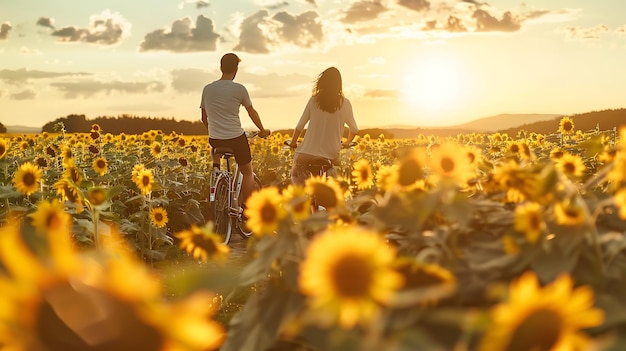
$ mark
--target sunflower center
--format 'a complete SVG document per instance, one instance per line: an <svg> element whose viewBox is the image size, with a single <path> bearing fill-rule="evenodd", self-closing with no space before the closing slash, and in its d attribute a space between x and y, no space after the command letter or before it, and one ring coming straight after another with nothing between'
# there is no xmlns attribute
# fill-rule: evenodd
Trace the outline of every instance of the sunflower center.
<svg viewBox="0 0 626 351"><path fill-rule="evenodd" d="M525 351L529 350L546 351L551 350L559 339L563 325L561 317L554 311L547 309L540 309L531 313L526 319L522 321L514 332L507 350L512 351Z"/></svg>
<svg viewBox="0 0 626 351"><path fill-rule="evenodd" d="M568 162L564 164L563 167L564 172L568 174L574 174L576 170L576 166L572 163L570 162Z"/></svg>
<svg viewBox="0 0 626 351"><path fill-rule="evenodd" d="M449 173L453 171L455 167L455 163L451 158L447 157L446 157L442 159L440 164L442 169L445 173Z"/></svg>
<svg viewBox="0 0 626 351"><path fill-rule="evenodd" d="M333 283L337 290L338 294L344 297L351 298L361 297L367 295L373 279L372 271L370 270L366 261L360 256L348 254L340 258L334 266L332 274Z"/></svg>
<svg viewBox="0 0 626 351"><path fill-rule="evenodd" d="M573 128L572 124L569 122L565 122L563 125L563 130L566 131L571 131Z"/></svg>
<svg viewBox="0 0 626 351"><path fill-rule="evenodd" d="M539 214L531 214L529 220L529 227L533 230L539 230L541 225L541 220L538 215Z"/></svg>
<svg viewBox="0 0 626 351"><path fill-rule="evenodd" d="M317 183L314 187L313 194L318 205L322 206L326 208L333 208L337 207L338 203L335 191L331 187L324 184Z"/></svg>
<svg viewBox="0 0 626 351"><path fill-rule="evenodd" d="M444 283L444 280L439 276L426 271L422 269L420 269L415 272L411 272L407 274L407 280L405 284L406 287L415 288L426 288L436 286Z"/></svg>
<svg viewBox="0 0 626 351"><path fill-rule="evenodd" d="M144 175L142 178L141 184L142 183L144 187L146 187L150 185L150 177Z"/></svg>
<svg viewBox="0 0 626 351"><path fill-rule="evenodd" d="M411 159L402 163L399 169L399 177L398 181L400 185L405 186L409 186L413 184L421 178L422 174L422 169L420 163L413 159Z"/></svg>
<svg viewBox="0 0 626 351"><path fill-rule="evenodd" d="M47 228L53 231L60 228L61 220L58 213L56 212L50 212L46 218L46 228Z"/></svg>
<svg viewBox="0 0 626 351"><path fill-rule="evenodd" d="M218 251L215 241L210 239L211 238L205 238L201 235L194 235L192 239L192 240L194 247L196 247L200 248L206 252L207 254L211 255Z"/></svg>
<svg viewBox="0 0 626 351"><path fill-rule="evenodd" d="M274 223L276 220L278 212L277 211L275 207L271 202L267 201L261 208L260 212L260 216L263 223Z"/></svg>
<svg viewBox="0 0 626 351"><path fill-rule="evenodd" d="M0 144L0 155L4 155L4 154L6 151L6 147L4 145Z"/></svg>
<svg viewBox="0 0 626 351"><path fill-rule="evenodd" d="M369 169L363 168L360 172L360 180L363 182L369 179L370 174L368 170Z"/></svg>
<svg viewBox="0 0 626 351"><path fill-rule="evenodd" d="M154 214L155 221L158 223L162 222L164 218L163 219L163 214L158 212Z"/></svg>
<svg viewBox="0 0 626 351"><path fill-rule="evenodd" d="M36 178L34 174L30 172L26 172L28 173L25 173L22 179L23 182L25 186L33 186L36 182Z"/></svg>
<svg viewBox="0 0 626 351"><path fill-rule="evenodd" d="M106 166L106 162L103 160L101 159L97 161L97 167L100 169L104 169Z"/></svg>

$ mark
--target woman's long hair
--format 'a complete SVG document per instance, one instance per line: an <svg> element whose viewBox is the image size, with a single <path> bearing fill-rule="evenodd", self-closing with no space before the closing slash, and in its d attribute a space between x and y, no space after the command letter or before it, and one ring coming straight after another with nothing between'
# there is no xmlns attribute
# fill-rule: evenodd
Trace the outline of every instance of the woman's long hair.
<svg viewBox="0 0 626 351"><path fill-rule="evenodd" d="M338 69L334 67L329 67L318 76L314 86L312 96L317 97L316 101L318 108L329 113L333 113L341 108L343 101L342 80L341 75Z"/></svg>

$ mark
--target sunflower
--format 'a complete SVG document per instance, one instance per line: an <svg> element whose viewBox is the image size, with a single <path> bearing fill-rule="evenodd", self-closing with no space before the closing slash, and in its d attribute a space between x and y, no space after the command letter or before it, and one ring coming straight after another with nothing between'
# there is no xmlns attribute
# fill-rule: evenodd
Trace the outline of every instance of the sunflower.
<svg viewBox="0 0 626 351"><path fill-rule="evenodd" d="M424 157L423 150L419 149L414 149L402 156L397 165L397 174L394 178L395 182L394 186L397 185L400 189L409 191L419 187L420 181L423 181L425 176L424 169L424 165L423 161Z"/></svg>
<svg viewBox="0 0 626 351"><path fill-rule="evenodd" d="M376 185L378 189L385 191L392 189L394 185L397 181L396 180L398 172L398 165L381 165L378 170L376 174Z"/></svg>
<svg viewBox="0 0 626 351"><path fill-rule="evenodd" d="M283 198L276 187L268 187L252 193L249 197L246 202L247 207L243 214L248 217L247 226L253 231L255 235L260 236L272 234L277 230L281 219L285 218L287 214L286 209L282 206Z"/></svg>
<svg viewBox="0 0 626 351"><path fill-rule="evenodd" d="M142 193L142 194L147 195L151 193L154 182L154 177L151 169L145 168L138 172L138 173L135 179L134 178L135 183Z"/></svg>
<svg viewBox="0 0 626 351"><path fill-rule="evenodd" d="M94 206L99 206L105 203L105 202L108 198L108 194L106 189L101 187L93 187L89 189L87 196L89 203Z"/></svg>
<svg viewBox="0 0 626 351"><path fill-rule="evenodd" d="M580 155L576 155L568 153L565 153L556 163L558 169L569 178L578 178L584 175L587 169Z"/></svg>
<svg viewBox="0 0 626 351"><path fill-rule="evenodd" d="M153 226L158 227L156 228L161 228L165 227L168 222L168 216L167 211L165 208L161 207L155 207L150 210L150 220Z"/></svg>
<svg viewBox="0 0 626 351"><path fill-rule="evenodd" d="M403 285L402 275L393 269L393 264L396 254L394 249L386 244L378 233L359 227L344 226L330 229L315 237L307 248L305 260L301 263L298 283L300 291L308 297L312 312L316 313L322 322L337 321L342 328L351 328L359 323L366 324L375 317L379 309L379 305L388 303L396 290Z"/></svg>
<svg viewBox="0 0 626 351"><path fill-rule="evenodd" d="M152 155L156 158L161 158L163 154L161 143L154 141L156 142L152 142L150 146L150 151Z"/></svg>
<svg viewBox="0 0 626 351"><path fill-rule="evenodd" d="M311 212L311 200L305 191L303 186L290 185L282 191L282 195L287 209L292 218L295 222L299 222L309 217Z"/></svg>
<svg viewBox="0 0 626 351"><path fill-rule="evenodd" d="M146 169L144 165L142 164L135 164L131 172L131 177L133 181L133 182L137 183L139 180L139 173L145 169Z"/></svg>
<svg viewBox="0 0 626 351"><path fill-rule="evenodd" d="M209 260L220 262L225 262L228 258L230 248L226 245L222 243L219 235L213 232L213 223L209 222L203 227L199 227L193 223L190 229L185 230L175 233L175 236L181 240L179 247L187 251L187 253L192 254L195 259L200 259L205 262Z"/></svg>
<svg viewBox="0 0 626 351"><path fill-rule="evenodd" d="M466 156L465 150L457 144L450 142L441 143L437 148L433 149L429 164L430 168L434 171L441 183L442 182L457 184L463 186L472 175L472 170L469 161Z"/></svg>
<svg viewBox="0 0 626 351"><path fill-rule="evenodd" d="M368 160L364 159L361 159L353 164L353 170L351 173L352 179L356 184L358 190L368 189L372 187L374 178L373 174L372 169Z"/></svg>
<svg viewBox="0 0 626 351"><path fill-rule="evenodd" d="M318 206L321 206L328 210L340 208L344 205L344 199L343 192L339 184L335 179L323 176L309 177L305 182L305 191L312 196Z"/></svg>
<svg viewBox="0 0 626 351"><path fill-rule="evenodd" d="M70 162L73 158L74 154L73 156L72 148L65 146L64 148L63 146L62 153L63 163L65 163Z"/></svg>
<svg viewBox="0 0 626 351"><path fill-rule="evenodd" d="M541 289L535 274L529 271L510 284L509 301L498 305L491 311L492 322L490 328L482 338L479 347L480 351L504 350L588 350L588 337L580 330L598 326L604 321L604 314L602 310L593 307L594 301L593 290L586 286L575 288L571 277L567 275L560 276L550 284Z"/></svg>
<svg viewBox="0 0 626 351"><path fill-rule="evenodd" d="M18 192L28 196L38 190L40 186L40 182L42 178L42 171L38 166L33 164L29 162L20 165L13 179L13 183L16 188Z"/></svg>
<svg viewBox="0 0 626 351"><path fill-rule="evenodd" d="M453 274L447 269L437 264L419 262L413 259L404 257L397 260L394 264L394 269L404 277L404 285L401 290L406 292L406 294L399 294L394 304L395 306L399 306L418 303L419 304L429 304L451 295L456 291L456 280Z"/></svg>
<svg viewBox="0 0 626 351"><path fill-rule="evenodd" d="M575 126L573 120L569 117L566 116L561 119L559 123L559 132L565 135L573 134L574 132Z"/></svg>
<svg viewBox="0 0 626 351"><path fill-rule="evenodd" d="M108 172L108 163L105 157L99 157L94 160L92 166L95 172L101 175L101 176Z"/></svg>
<svg viewBox="0 0 626 351"><path fill-rule="evenodd" d="M4 138L0 138L0 160L4 158L8 153L9 147L10 146L9 142L5 139Z"/></svg>
<svg viewBox="0 0 626 351"><path fill-rule="evenodd" d="M614 196L614 201L616 206L619 210L619 214L620 218L626 220L626 188L623 188L616 192Z"/></svg>
<svg viewBox="0 0 626 351"><path fill-rule="evenodd" d="M79 185L84 179L85 178L83 172L79 169L77 168L73 159L68 159L68 161L64 163L65 171L64 169L63 177L74 182L75 184Z"/></svg>
<svg viewBox="0 0 626 351"><path fill-rule="evenodd" d="M543 218L542 206L537 203L531 202L524 205L518 206L515 210L514 228L518 231L524 233L528 242L535 244L540 236L546 228L546 224Z"/></svg>
<svg viewBox="0 0 626 351"><path fill-rule="evenodd" d="M53 186L53 187L61 197L63 201L68 201L74 204L78 213L80 213L83 211L84 201L81 190L72 182L64 178L60 178Z"/></svg>
<svg viewBox="0 0 626 351"><path fill-rule="evenodd" d="M33 227L39 232L44 234L47 233L56 233L64 231L69 231L69 226L71 222L71 218L69 214L65 212L63 204L56 199L50 200L52 201L43 200L37 203L37 210L33 213L29 214L30 219L31 217Z"/></svg>
<svg viewBox="0 0 626 351"><path fill-rule="evenodd" d="M128 350L135 349L163 351L190 349L217 349L223 342L225 335L223 328L210 318L215 305L211 303L212 294L198 293L174 303L166 302L161 295L161 282L151 275L143 264L133 259L131 252L128 248L117 248L109 244L99 256L84 259L73 252L65 240L65 260L72 264L63 264L58 254L45 264L24 243L17 227L12 225L0 228L0 260L7 273L0 273L0 283L3 293L0 297L0 305L9 307L0 309L0 335L4 331L7 336L3 341L3 347L8 345L17 350L60 350L79 349ZM50 236L51 241L70 236ZM204 333L190 333L189 330L202 330Z"/></svg>
<svg viewBox="0 0 626 351"><path fill-rule="evenodd" d="M554 213L556 217L556 222L561 225L570 226L576 226L585 223L586 215L584 208L579 204L570 202L566 203L562 202L557 202L554 207Z"/></svg>

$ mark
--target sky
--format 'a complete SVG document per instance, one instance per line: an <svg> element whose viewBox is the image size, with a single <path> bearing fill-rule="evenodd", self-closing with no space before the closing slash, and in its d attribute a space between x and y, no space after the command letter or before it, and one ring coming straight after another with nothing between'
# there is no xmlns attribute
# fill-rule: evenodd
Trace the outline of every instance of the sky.
<svg viewBox="0 0 626 351"><path fill-rule="evenodd" d="M92 1L74 0L0 0L0 122L6 126L38 127L71 114L84 114L88 118L127 115L197 121L201 116L199 106L202 87L220 77L219 60L224 53L235 52L242 60L235 80L246 86L266 128L274 129L293 128L302 114L317 75L330 66L338 67L342 75L344 95L351 101L359 127L419 126L424 127L449 126L503 113L519 114L538 113L567 115L626 106L626 68L626 3L622 0L497 0L486 2L471 0L123 0ZM240 114L243 126L252 129L253 124L242 107Z"/></svg>

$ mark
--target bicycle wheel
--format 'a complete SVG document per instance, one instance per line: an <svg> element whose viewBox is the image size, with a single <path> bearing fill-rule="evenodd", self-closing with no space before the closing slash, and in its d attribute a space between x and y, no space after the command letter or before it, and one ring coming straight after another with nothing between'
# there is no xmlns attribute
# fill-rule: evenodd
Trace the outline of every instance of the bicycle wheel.
<svg viewBox="0 0 626 351"><path fill-rule="evenodd" d="M253 233L246 225L245 218L244 220L243 214L237 218L237 224L239 231L240 234L245 238L246 238L250 237ZM257 191L261 189L262 185L260 181L256 175L254 175L254 182L255 182L253 191Z"/></svg>
<svg viewBox="0 0 626 351"><path fill-rule="evenodd" d="M232 222L229 213L230 194L228 177L219 177L215 187L215 197L213 209L214 230L216 234L220 235L223 243L228 245L232 229Z"/></svg>

